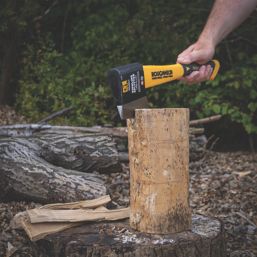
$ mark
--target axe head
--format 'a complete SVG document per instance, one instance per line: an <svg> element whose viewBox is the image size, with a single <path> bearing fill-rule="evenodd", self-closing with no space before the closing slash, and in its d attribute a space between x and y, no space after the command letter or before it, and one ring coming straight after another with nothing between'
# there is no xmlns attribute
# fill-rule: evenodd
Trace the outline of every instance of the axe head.
<svg viewBox="0 0 257 257"><path fill-rule="evenodd" d="M140 63L134 63L130 64L113 68L108 72L108 80L111 86L112 90L117 106L119 114L121 119L133 118L135 113L135 109L147 108L148 104L146 95L143 67Z"/></svg>

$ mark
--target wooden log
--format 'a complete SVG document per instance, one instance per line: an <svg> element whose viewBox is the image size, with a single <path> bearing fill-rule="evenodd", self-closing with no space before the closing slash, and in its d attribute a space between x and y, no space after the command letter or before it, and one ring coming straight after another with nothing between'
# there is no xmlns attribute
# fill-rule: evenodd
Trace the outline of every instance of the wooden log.
<svg viewBox="0 0 257 257"><path fill-rule="evenodd" d="M131 227L143 232L164 234L169 233L174 233L190 229L191 225L191 213L188 200L189 194L189 174L188 170L189 160L189 110L184 108L179 109L146 109L136 110L135 119L128 120L128 135L129 147L130 169L130 204L131 208L130 223Z"/></svg>
<svg viewBox="0 0 257 257"><path fill-rule="evenodd" d="M78 132L74 130L66 130L66 131L54 129L44 130L33 134L33 137L29 138L28 140L37 145L40 149L40 156L45 160L53 165L60 166L66 169L70 169L85 172L91 172L96 171L105 173L112 172L121 172L121 164L119 160L119 154L117 150L116 144L111 136L95 133L88 133Z"/></svg>
<svg viewBox="0 0 257 257"><path fill-rule="evenodd" d="M106 188L103 181L99 175L88 173L83 173L78 171L66 169L51 164L47 162L40 156L41 150L38 145L23 138L7 138L0 140L0 174L1 178L0 182L1 200L30 200L43 203L76 201L95 198L106 194Z"/></svg>
<svg viewBox="0 0 257 257"><path fill-rule="evenodd" d="M59 233L48 236L42 240L36 242L39 252L43 253L47 253L47 256L56 257L62 256L91 257L144 257L196 257L226 257L225 246L224 233L222 225L219 220L198 215L193 215L192 220L192 231L188 231L174 234L161 235L157 234L147 234L133 230L126 221L122 222L99 223L95 224L87 224L77 227L68 229Z"/></svg>
<svg viewBox="0 0 257 257"><path fill-rule="evenodd" d="M99 129L88 128L64 127L46 125L32 124L18 124L10 126L0 126L0 136L5 137L12 137L12 140L17 139L18 145L20 137L24 143L26 139L31 147L31 151L33 151L43 159L51 164L65 168L85 172L91 172L95 171L107 173L110 172L119 172L122 170L119 158L119 154L116 143L112 136L99 131ZM0 143L0 150L1 148L1 141Z"/></svg>

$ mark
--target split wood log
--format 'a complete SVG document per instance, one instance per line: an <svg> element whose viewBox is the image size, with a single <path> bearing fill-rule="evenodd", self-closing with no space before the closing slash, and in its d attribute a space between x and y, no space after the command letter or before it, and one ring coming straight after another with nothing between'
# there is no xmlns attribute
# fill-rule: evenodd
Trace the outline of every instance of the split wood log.
<svg viewBox="0 0 257 257"><path fill-rule="evenodd" d="M129 217L129 208L118 209L114 210L109 210L103 206L111 201L111 199L109 195L105 195L96 199L76 202L64 203L48 204L34 209L21 212L15 215L11 222L12 229L24 229L32 242L43 238L47 235L53 234L72 227L82 225L82 222L108 220L117 220L124 219ZM33 223L36 221L40 221L41 222Z"/></svg>
<svg viewBox="0 0 257 257"><path fill-rule="evenodd" d="M104 257L108 256L117 257L144 257L142 256L154 257L226 257L224 234L222 225L219 220L198 215L193 215L192 220L192 230L174 234L162 235L158 235L141 233L131 229L127 221L121 222L117 222L90 224L85 224L78 227L70 228L64 231L49 236L36 242L39 251L53 257L68 256L85 257Z"/></svg>
<svg viewBox="0 0 257 257"><path fill-rule="evenodd" d="M105 208L98 209L92 210L94 209L87 209L65 210L58 210L46 209L42 209L34 208L36 209L27 210L27 212L29 219L32 224L35 223L64 222L78 222L89 221L112 220L118 220L130 217L129 216L129 208L117 209L109 210Z"/></svg>
<svg viewBox="0 0 257 257"><path fill-rule="evenodd" d="M76 222L76 223L59 222L57 223L42 223L32 224L25 218L24 217L21 221L22 228L24 229L31 241L36 241L44 238L45 236L53 234L64 230L70 228L83 225L83 223Z"/></svg>
<svg viewBox="0 0 257 257"><path fill-rule="evenodd" d="M130 223L131 227L142 232L165 234L170 233L175 233L190 229L191 223L191 213L189 205L189 173L188 169L189 163L189 110L184 108L171 109L146 109L136 110L135 115L135 119L128 120L128 135L130 166L130 204L131 208Z"/></svg>
<svg viewBox="0 0 257 257"><path fill-rule="evenodd" d="M57 210L64 209L70 209L68 210L76 209L95 208L102 206L112 201L109 195L104 195L104 196L94 199L75 202L63 203L58 203L42 205L39 209L53 209ZM16 214L11 221L11 227L14 229L20 229L22 228L21 224L21 220L27 217L27 213L28 212L24 211Z"/></svg>
<svg viewBox="0 0 257 257"><path fill-rule="evenodd" d="M97 222L105 220L106 221L112 221L125 219L129 217L129 208L125 208L112 210L109 210L102 205L94 210L90 209L78 210L55 210L39 209L35 209L27 211L27 216L21 218L21 227L25 230L31 241L36 241L43 238L48 235L59 232L71 227L80 226L87 222L97 221ZM33 221L41 221L36 223Z"/></svg>
<svg viewBox="0 0 257 257"><path fill-rule="evenodd" d="M56 210L71 209L79 209L92 208L96 208L100 206L102 206L112 201L109 195L104 195L104 196L94 199L75 202L65 203L57 203L44 205L38 208L41 209L52 209Z"/></svg>

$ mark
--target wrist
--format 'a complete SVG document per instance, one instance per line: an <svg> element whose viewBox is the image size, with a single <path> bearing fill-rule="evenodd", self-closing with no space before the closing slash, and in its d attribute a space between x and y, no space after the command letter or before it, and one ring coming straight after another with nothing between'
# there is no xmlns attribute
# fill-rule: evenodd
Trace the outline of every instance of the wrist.
<svg viewBox="0 0 257 257"><path fill-rule="evenodd" d="M203 46L207 48L209 48L215 50L216 47L218 43L214 36L212 35L208 35L204 33L202 33L199 37L197 41L198 44Z"/></svg>

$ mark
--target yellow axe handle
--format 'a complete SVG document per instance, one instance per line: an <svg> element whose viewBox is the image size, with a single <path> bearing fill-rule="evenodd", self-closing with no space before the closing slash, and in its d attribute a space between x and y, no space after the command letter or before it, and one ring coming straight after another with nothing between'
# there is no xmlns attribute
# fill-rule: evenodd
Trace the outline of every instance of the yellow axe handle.
<svg viewBox="0 0 257 257"><path fill-rule="evenodd" d="M184 64L162 65L143 65L144 78L145 82L145 88L149 88L163 84L171 81L180 79L181 77L186 76L190 74L194 71L198 71L202 65L200 65L196 63L191 63L193 64ZM219 70L220 66L220 64L218 60L212 60L207 63L203 65L209 65L211 66L213 70L211 75L210 80L214 80Z"/></svg>

